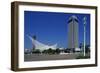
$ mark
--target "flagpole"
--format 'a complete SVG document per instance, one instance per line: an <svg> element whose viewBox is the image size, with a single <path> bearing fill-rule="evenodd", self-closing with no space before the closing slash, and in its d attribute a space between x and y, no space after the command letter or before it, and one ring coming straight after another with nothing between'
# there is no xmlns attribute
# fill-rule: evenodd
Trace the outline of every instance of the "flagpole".
<svg viewBox="0 0 100 73"><path fill-rule="evenodd" d="M83 25L84 23L84 56L86 56L85 50L86 40L86 17L83 18L84 22Z"/></svg>

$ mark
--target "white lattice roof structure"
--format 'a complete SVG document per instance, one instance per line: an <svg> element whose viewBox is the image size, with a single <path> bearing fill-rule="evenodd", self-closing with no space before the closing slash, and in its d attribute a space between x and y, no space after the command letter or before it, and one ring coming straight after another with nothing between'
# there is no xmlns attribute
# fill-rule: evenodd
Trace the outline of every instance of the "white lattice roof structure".
<svg viewBox="0 0 100 73"><path fill-rule="evenodd" d="M35 45L35 49L39 49L41 51L46 50L50 48L55 49L57 49L57 44L51 45L47 45L40 42L36 40L30 36L28 34L29 39L31 40L33 45Z"/></svg>

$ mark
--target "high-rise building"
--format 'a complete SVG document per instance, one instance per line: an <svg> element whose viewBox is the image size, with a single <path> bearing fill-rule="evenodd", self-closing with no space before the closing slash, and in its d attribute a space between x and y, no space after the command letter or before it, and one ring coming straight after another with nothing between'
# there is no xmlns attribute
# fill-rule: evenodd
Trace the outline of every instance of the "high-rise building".
<svg viewBox="0 0 100 73"><path fill-rule="evenodd" d="M75 49L79 48L78 39L78 18L74 15L72 15L68 20L68 48L71 49L72 52L76 50Z"/></svg>

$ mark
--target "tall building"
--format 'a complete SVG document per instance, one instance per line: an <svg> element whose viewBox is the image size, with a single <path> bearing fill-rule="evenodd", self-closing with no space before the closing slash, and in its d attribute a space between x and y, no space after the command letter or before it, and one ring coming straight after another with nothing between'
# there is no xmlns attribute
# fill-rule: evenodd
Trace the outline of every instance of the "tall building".
<svg viewBox="0 0 100 73"><path fill-rule="evenodd" d="M74 15L72 15L68 20L68 48L71 49L71 52L75 51L75 49L79 48L78 39L78 18Z"/></svg>

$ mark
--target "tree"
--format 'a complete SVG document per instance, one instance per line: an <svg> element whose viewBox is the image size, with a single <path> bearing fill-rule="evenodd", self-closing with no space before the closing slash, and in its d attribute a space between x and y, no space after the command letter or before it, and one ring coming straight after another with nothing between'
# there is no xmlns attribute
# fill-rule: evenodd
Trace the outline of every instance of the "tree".
<svg viewBox="0 0 100 73"><path fill-rule="evenodd" d="M64 48L64 53L70 53L71 51L71 49L70 48L66 48L65 50Z"/></svg>
<svg viewBox="0 0 100 73"><path fill-rule="evenodd" d="M34 54L40 54L41 53L39 49L36 49L31 52Z"/></svg>
<svg viewBox="0 0 100 73"><path fill-rule="evenodd" d="M61 52L59 48L58 47L55 51L57 55L58 54Z"/></svg>
<svg viewBox="0 0 100 73"><path fill-rule="evenodd" d="M90 52L90 45L86 45L85 48L85 52L88 53Z"/></svg>
<svg viewBox="0 0 100 73"><path fill-rule="evenodd" d="M47 50L43 50L42 52L43 54L47 54L49 52Z"/></svg>
<svg viewBox="0 0 100 73"><path fill-rule="evenodd" d="M47 51L48 54L55 54L55 50L54 50L51 48L50 47Z"/></svg>
<svg viewBox="0 0 100 73"><path fill-rule="evenodd" d="M50 47L48 50L48 54L52 54L52 49Z"/></svg>

